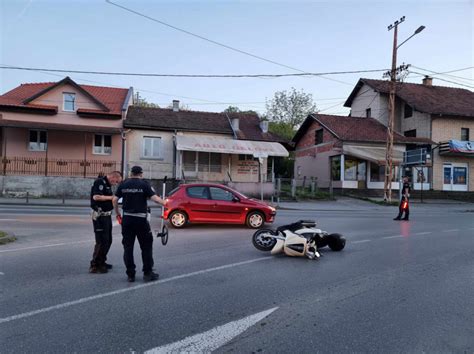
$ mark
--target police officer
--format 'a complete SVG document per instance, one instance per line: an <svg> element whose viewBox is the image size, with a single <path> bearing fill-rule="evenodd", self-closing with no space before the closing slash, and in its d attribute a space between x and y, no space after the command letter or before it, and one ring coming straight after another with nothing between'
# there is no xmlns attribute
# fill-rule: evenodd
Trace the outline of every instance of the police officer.
<svg viewBox="0 0 474 354"><path fill-rule="evenodd" d="M124 261L129 282L135 282L135 266L133 253L135 238L137 238L141 249L143 266L143 277L144 281L154 281L158 279L159 275L153 272L153 237L147 217L148 208L146 200L150 199L158 204L165 205L164 200L157 196L155 192L148 182L143 179L143 169L139 166L134 166L131 170L131 174L130 178L124 181L117 189L113 202L117 217L122 226L122 242L124 249ZM118 198L123 198L122 206L123 212L123 220L118 209Z"/></svg>
<svg viewBox="0 0 474 354"><path fill-rule="evenodd" d="M113 171L102 177L97 178L92 185L90 196L90 205L92 209L92 217L96 243L94 249L89 271L91 273L107 273L108 269L112 269L112 265L106 263L107 254L110 248L112 241L112 223L111 216L113 208L112 201L113 197L112 186L122 182L122 177L121 173L117 171Z"/></svg>
<svg viewBox="0 0 474 354"><path fill-rule="evenodd" d="M408 181L408 177L405 176L404 178L403 176L402 197L399 206L399 213L397 217L393 219L396 220L409 220L409 206L408 199L410 195L411 190L410 185ZM402 219L403 212L405 212L405 217ZM406 201L406 206L404 209L404 205Z"/></svg>

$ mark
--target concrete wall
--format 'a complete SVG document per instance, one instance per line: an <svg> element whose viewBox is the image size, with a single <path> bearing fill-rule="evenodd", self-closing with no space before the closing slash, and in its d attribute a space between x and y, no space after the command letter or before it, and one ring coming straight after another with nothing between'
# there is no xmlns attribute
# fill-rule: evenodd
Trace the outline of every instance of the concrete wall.
<svg viewBox="0 0 474 354"><path fill-rule="evenodd" d="M0 187L3 196L20 197L25 197L27 192L28 192L31 197L42 197L59 198L64 195L67 198L88 198L90 194L90 190L94 180L93 178L56 177L26 176L0 176Z"/></svg>
<svg viewBox="0 0 474 354"><path fill-rule="evenodd" d="M321 129L322 127L318 122L314 121L308 129L295 148L295 165L294 176L299 179L303 179L306 175L307 180L313 178L317 178L318 187L325 188L329 187L330 173L329 157L341 154L341 146L337 138L328 131L324 129L323 132L323 143L315 146L315 131Z"/></svg>
<svg viewBox="0 0 474 354"><path fill-rule="evenodd" d="M174 167L173 160L174 142L173 133L169 132L153 130L132 130L126 134L126 160L128 167L127 172L133 165L139 165L143 167L145 178L156 179L161 179L167 176L170 178L174 177ZM161 138L161 156L158 158L147 158L143 157L143 141L144 137L156 137Z"/></svg>
<svg viewBox="0 0 474 354"><path fill-rule="evenodd" d="M371 107L371 117L377 119L381 120L382 123L386 124L388 115L382 115L382 117L379 117L383 112L388 110L388 103L379 93L369 86L364 84L357 95L354 99L351 106L351 116L356 117L366 117L366 109Z"/></svg>
<svg viewBox="0 0 474 354"><path fill-rule="evenodd" d="M461 137L461 128L470 128L471 141L474 140L472 136L474 133L474 120L467 118L453 118L433 117L432 122L432 140L437 143L444 142L451 140L459 140ZM443 163L460 163L467 164L468 170L468 191L474 191L474 157L470 156L453 156L439 155L439 151L433 154L433 189L438 191L443 190L443 182L444 178Z"/></svg>
<svg viewBox="0 0 474 354"><path fill-rule="evenodd" d="M398 129L399 133L403 135L407 131L416 129L416 137L431 138L431 117L429 114L413 110L413 115L408 118L404 118L404 110L405 102L400 107L400 111L399 119L401 123L401 126L399 130Z"/></svg>

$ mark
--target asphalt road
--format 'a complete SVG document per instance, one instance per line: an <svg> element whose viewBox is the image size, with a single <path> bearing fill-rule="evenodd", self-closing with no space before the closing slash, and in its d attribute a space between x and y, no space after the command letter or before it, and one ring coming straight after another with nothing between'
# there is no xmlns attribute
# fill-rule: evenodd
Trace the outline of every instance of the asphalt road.
<svg viewBox="0 0 474 354"><path fill-rule="evenodd" d="M320 211L304 210L279 210L275 226L305 218L316 218L321 229L344 234L348 241L346 249L339 253L327 250L318 262L302 258L274 257L254 249L251 243L252 231L240 226L195 225L183 230L170 230L170 243L164 248L159 241L154 243L155 263L161 279L155 283L127 283L121 258L120 229L114 226L114 241L108 258L115 268L107 274L87 274L93 243L93 236L87 208L65 207L0 206L0 229L14 233L19 240L0 247L0 352L62 352L142 352L153 349L157 352L206 351L249 353L254 352L375 352L474 352L474 259L474 208L464 205L433 206L423 205L413 206L411 222L392 221L397 209L356 202L345 204L345 210ZM138 246L135 253L138 270L141 264ZM157 230L160 222L154 218L153 224Z"/></svg>

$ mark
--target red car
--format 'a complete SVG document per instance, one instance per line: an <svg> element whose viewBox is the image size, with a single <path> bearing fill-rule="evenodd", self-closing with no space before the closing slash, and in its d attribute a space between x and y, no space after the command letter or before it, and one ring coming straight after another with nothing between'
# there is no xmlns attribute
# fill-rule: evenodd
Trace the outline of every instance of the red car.
<svg viewBox="0 0 474 354"><path fill-rule="evenodd" d="M251 228L260 228L266 222L270 223L274 221L276 209L262 202L249 198L238 192L226 186L218 184L183 184L169 193L166 199L166 205L164 213L164 218L169 220L172 226L176 228L182 228L188 223L216 223L245 224Z"/></svg>

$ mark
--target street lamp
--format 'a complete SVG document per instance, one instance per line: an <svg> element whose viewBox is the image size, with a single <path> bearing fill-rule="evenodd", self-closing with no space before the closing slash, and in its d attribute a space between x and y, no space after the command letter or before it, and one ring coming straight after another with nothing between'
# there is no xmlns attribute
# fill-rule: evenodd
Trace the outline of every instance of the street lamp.
<svg viewBox="0 0 474 354"><path fill-rule="evenodd" d="M392 57L392 68L390 72L389 109L389 118L387 126L386 160L385 168L384 191L384 200L391 202L392 182L392 178L393 174L392 170L393 162L393 142L395 106L396 76L397 70L396 66L397 56L397 49L413 37L425 29L425 26L418 27L414 33L399 45L397 43L398 25L405 21L405 16L396 21L388 27L388 31L394 29L394 33Z"/></svg>
<svg viewBox="0 0 474 354"><path fill-rule="evenodd" d="M398 44L397 49L405 43L414 36L418 34L424 30L425 28L425 26L421 25L423 26L421 26L409 37L399 45Z"/></svg>

